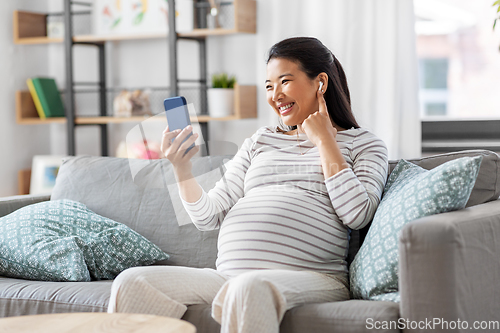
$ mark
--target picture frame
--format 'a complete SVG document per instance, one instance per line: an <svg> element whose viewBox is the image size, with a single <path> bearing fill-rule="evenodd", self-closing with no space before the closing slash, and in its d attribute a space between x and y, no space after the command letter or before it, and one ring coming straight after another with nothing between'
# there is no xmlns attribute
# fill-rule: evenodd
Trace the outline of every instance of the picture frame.
<svg viewBox="0 0 500 333"><path fill-rule="evenodd" d="M36 155L33 157L32 166L29 195L40 195L51 194L52 191L55 185L56 177L63 160L67 156L55 155Z"/></svg>
<svg viewBox="0 0 500 333"><path fill-rule="evenodd" d="M92 20L93 34L98 35L136 35L159 34L168 33L168 0L97 0L93 3L92 12ZM192 31L194 23L194 7L193 0L176 0L176 28L177 32Z"/></svg>

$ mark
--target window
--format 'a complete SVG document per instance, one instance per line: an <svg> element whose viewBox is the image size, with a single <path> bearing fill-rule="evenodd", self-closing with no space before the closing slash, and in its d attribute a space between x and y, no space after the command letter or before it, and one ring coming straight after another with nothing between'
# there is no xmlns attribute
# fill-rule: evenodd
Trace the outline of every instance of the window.
<svg viewBox="0 0 500 333"><path fill-rule="evenodd" d="M487 149L500 152L500 25L493 31L493 22L497 15L493 6L494 0L414 0L416 20L415 27L417 38L417 52L419 68L420 92L419 91L422 125L422 153L428 153L454 151L466 149Z"/></svg>
<svg viewBox="0 0 500 333"><path fill-rule="evenodd" d="M500 119L500 54L499 50L500 40L500 27L494 32L492 28L496 10L492 6L494 0L415 0L416 27L417 37L417 50L419 61L421 111L422 119L431 119L437 116L451 119L490 118Z"/></svg>
<svg viewBox="0 0 500 333"><path fill-rule="evenodd" d="M421 114L425 116L432 116L436 115L443 116L447 115L448 93L448 86L447 82L448 72L448 58L419 58L420 96Z"/></svg>

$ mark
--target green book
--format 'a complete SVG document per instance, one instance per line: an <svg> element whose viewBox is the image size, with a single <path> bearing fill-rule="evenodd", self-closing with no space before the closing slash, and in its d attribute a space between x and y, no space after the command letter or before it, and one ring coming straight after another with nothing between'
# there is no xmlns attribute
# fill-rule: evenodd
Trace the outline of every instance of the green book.
<svg viewBox="0 0 500 333"><path fill-rule="evenodd" d="M59 90L58 89L55 80L51 78L32 78L32 82L37 94L44 113L46 117L65 117L64 107Z"/></svg>

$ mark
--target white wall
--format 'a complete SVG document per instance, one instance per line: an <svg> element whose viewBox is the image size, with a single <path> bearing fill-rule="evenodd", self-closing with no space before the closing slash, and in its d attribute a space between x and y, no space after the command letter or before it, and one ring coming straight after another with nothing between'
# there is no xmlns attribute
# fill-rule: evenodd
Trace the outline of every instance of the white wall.
<svg viewBox="0 0 500 333"><path fill-rule="evenodd" d="M46 12L46 1L18 0L16 1L0 1L0 21L4 22L0 34L0 90L0 152L1 156L0 171L0 196L17 195L17 170L30 168L33 155L51 153L49 138L49 125L18 125L15 121L15 90L27 90L26 79L33 76L42 75L48 75L48 48L43 45L13 45L13 10L25 10Z"/></svg>

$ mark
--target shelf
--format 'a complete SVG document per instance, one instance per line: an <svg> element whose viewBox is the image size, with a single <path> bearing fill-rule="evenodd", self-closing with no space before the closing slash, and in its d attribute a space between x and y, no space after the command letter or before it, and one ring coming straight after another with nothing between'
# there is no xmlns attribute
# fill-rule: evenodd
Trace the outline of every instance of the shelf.
<svg viewBox="0 0 500 333"><path fill-rule="evenodd" d="M73 42L88 43L100 43L116 41L138 40L151 39L163 39L167 38L167 33L158 33L156 34L142 34L120 35L82 35L73 37ZM212 36L236 34L241 32L235 30L221 29L196 29L192 31L184 33L178 33L178 37L191 38L198 38ZM38 37L23 37L14 39L15 44L29 45L42 44L63 43L63 38L49 38L45 36Z"/></svg>
<svg viewBox="0 0 500 333"><path fill-rule="evenodd" d="M15 44L38 44L63 43L63 38L48 38L46 25L47 15L42 13L23 11L14 11L13 23L14 41ZM237 34L240 33L256 33L256 0L234 0L234 15L235 21L233 29L195 29L189 32L178 33L178 37L193 38L198 38L211 36ZM111 41L118 41L148 39L160 39L168 37L166 33L152 33L148 34L106 35L81 35L73 37L73 42L100 43Z"/></svg>
<svg viewBox="0 0 500 333"><path fill-rule="evenodd" d="M14 40L14 44L22 44L26 45L30 44L34 45L35 44L41 44L58 43L62 43L64 39L60 38L49 38L44 36L42 37L38 37L22 38L16 39Z"/></svg>
<svg viewBox="0 0 500 333"><path fill-rule="evenodd" d="M149 39L159 39L166 38L168 34L162 33L156 33L158 34L122 35L86 35L74 36L73 39L74 42L87 43L101 43L111 41L140 40ZM40 37L34 37L18 38L14 40L14 44L42 44L59 43L63 43L63 38L49 38L45 36Z"/></svg>
<svg viewBox="0 0 500 333"><path fill-rule="evenodd" d="M167 38L167 33L158 33L156 34L141 34L119 35L82 35L73 37L74 42L98 43L116 41L136 40L153 39L162 39ZM194 29L192 32L178 33L178 37L192 38L196 38L212 36L230 35L231 34L246 33L248 32L243 32L232 29ZM32 44L40 44L63 43L63 38L49 38L45 36L41 36L37 37L24 37L14 38L14 43L17 44L27 45Z"/></svg>
<svg viewBox="0 0 500 333"><path fill-rule="evenodd" d="M235 98L234 115L218 118L214 118L207 115L200 115L191 119L192 122L198 122L202 123L212 121L228 121L249 118L257 118L256 93L256 86L248 85L235 85ZM16 123L28 125L59 123L66 123L66 118L62 117L56 117L52 118L40 119L29 91L16 91ZM116 117L112 116L100 117L99 116L93 117L75 117L75 124L84 125L141 122L150 118L142 116L124 117ZM160 117L154 117L155 121L166 121L166 118Z"/></svg>
<svg viewBox="0 0 500 333"><path fill-rule="evenodd" d="M99 42L116 41L129 40L152 39L163 39L167 37L167 33L152 33L148 34L138 34L116 35L84 35L74 36L73 39L74 42Z"/></svg>
<svg viewBox="0 0 500 333"><path fill-rule="evenodd" d="M85 117L75 117L75 123L81 125L107 124L115 124L133 122L141 122L148 119L148 117L139 116L125 117L103 116L98 116L94 117L89 116Z"/></svg>
<svg viewBox="0 0 500 333"><path fill-rule="evenodd" d="M16 91L15 99L16 101L16 123L21 124L38 124L61 123L65 123L66 119L63 117L40 119L35 106L33 100L29 91Z"/></svg>
<svg viewBox="0 0 500 333"><path fill-rule="evenodd" d="M47 33L47 21L50 14L25 11L15 11L13 15L13 39L15 44L42 44L59 43L64 45L66 59L72 59L72 47L75 43L97 45L99 50L100 75L104 78L100 81L105 82L105 50L104 43L111 41L117 41L155 39L167 41L168 33L133 34L121 35L112 34L106 35L88 35L67 36L68 38L48 38ZM169 52L170 58L176 60L177 44L178 38L192 39L200 43L200 80L206 81L206 44L204 38L210 36L219 36L243 33L256 33L256 0L233 0L231 10L229 6L225 12L230 16L232 11L234 20L224 28L212 29L195 29L189 32L175 33L174 21L170 20L169 29L171 33ZM235 88L235 97L234 114L228 117L214 118L207 115L192 117L191 121L200 123L200 127L203 135L208 137L207 123L211 121L229 121L257 117L257 105L256 86L237 86ZM68 127L68 155L75 155L75 134L73 125L101 125L101 151L103 155L108 155L107 124L136 123L148 120L166 123L166 117L162 116L150 118L144 117L116 117L112 116L103 117L97 116L75 117L74 124ZM55 123L64 124L68 122L66 117L40 119L30 94L28 91L16 91L16 123L21 124L50 124ZM74 67L69 60L69 66L66 70L66 82L71 85L75 82L70 74ZM173 91L177 91L179 81L176 74L171 73L170 84L175 85ZM200 91L200 96L197 101L201 103L202 109L206 110L206 101L204 91ZM112 114L103 103L99 109L101 114ZM66 111L74 114L74 104ZM177 64L172 61L169 68L177 68ZM74 97L75 92L72 88L67 90ZM170 10L170 16L175 15L175 10ZM72 17L64 17L72 21ZM172 0L169 6L173 7ZM65 6L65 10L71 9ZM204 90L206 85L202 85Z"/></svg>
<svg viewBox="0 0 500 333"><path fill-rule="evenodd" d="M20 40L30 40L30 43L33 44L48 43L46 21L47 15L38 13L21 11L14 11L13 23L14 43L16 44L20 44Z"/></svg>
<svg viewBox="0 0 500 333"><path fill-rule="evenodd" d="M235 107L234 105L235 112L234 116L236 119L257 118L257 87L254 85L242 85L236 84L235 87Z"/></svg>
<svg viewBox="0 0 500 333"><path fill-rule="evenodd" d="M30 189L31 169L23 169L18 171L18 195L24 195L29 194Z"/></svg>

